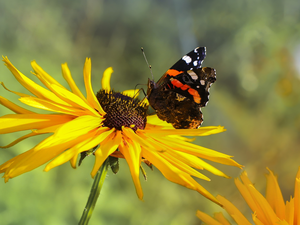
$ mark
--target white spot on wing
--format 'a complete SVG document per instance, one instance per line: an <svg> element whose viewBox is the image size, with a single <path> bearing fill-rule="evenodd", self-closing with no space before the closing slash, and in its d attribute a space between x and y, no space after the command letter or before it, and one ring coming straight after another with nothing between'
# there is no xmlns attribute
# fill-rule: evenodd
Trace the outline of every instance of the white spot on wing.
<svg viewBox="0 0 300 225"><path fill-rule="evenodd" d="M200 84L204 86L205 84L205 80L200 80Z"/></svg>
<svg viewBox="0 0 300 225"><path fill-rule="evenodd" d="M185 56L182 57L182 58L187 64L191 63L192 60L190 56L185 55Z"/></svg>
<svg viewBox="0 0 300 225"><path fill-rule="evenodd" d="M187 71L187 72L193 80L197 80L198 78L197 74L193 71L191 70Z"/></svg>
<svg viewBox="0 0 300 225"><path fill-rule="evenodd" d="M194 61L193 64L195 66L197 66L198 65L198 61Z"/></svg>

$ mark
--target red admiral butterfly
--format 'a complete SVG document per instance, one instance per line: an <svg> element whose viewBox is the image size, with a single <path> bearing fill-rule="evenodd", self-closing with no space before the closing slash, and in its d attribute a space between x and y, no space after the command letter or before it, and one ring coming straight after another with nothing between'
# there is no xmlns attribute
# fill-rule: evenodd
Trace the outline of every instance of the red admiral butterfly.
<svg viewBox="0 0 300 225"><path fill-rule="evenodd" d="M216 82L216 73L215 69L208 67L200 67L206 55L206 47L197 47L192 51L185 55L168 70L156 83L152 80L148 79L148 85L147 96L149 103L154 110L156 110L157 116L161 119L172 124L175 129L186 129L190 128L195 129L199 127L203 122L203 118L201 110L208 102L209 98L209 89L212 83Z"/></svg>

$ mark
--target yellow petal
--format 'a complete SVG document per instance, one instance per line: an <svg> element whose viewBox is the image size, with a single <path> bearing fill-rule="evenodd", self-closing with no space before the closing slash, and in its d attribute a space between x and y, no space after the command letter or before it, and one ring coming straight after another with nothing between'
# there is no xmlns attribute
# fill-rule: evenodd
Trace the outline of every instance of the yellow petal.
<svg viewBox="0 0 300 225"><path fill-rule="evenodd" d="M139 177L139 174L141 162L141 148L139 144L135 142L132 142L129 138L125 138L122 143L119 147L119 149L124 156L127 162L130 169L131 175L136 188L137 196L138 194L139 199L143 200L143 193Z"/></svg>
<svg viewBox="0 0 300 225"><path fill-rule="evenodd" d="M7 171L7 167L8 168L14 163L17 161L19 161L26 157L30 154L31 154L31 151L26 151L28 152L25 152L21 154L20 154L4 163L1 165L0 166L0 173L3 173ZM5 182L9 181L7 180L9 179L5 179Z"/></svg>
<svg viewBox="0 0 300 225"><path fill-rule="evenodd" d="M1 96L0 97L0 104L1 104L8 108L14 112L18 114L35 114L35 112L33 112L24 108L21 107L17 105L5 98Z"/></svg>
<svg viewBox="0 0 300 225"><path fill-rule="evenodd" d="M86 139L74 146L57 157L48 164L44 170L44 171L48 171L53 168L62 164L70 160L76 155L80 154L81 152L89 150L93 148L99 144L113 132L114 132L114 130L107 127L102 127L97 130L93 131L89 134L89 138Z"/></svg>
<svg viewBox="0 0 300 225"><path fill-rule="evenodd" d="M197 129L159 129L161 130L154 129L150 129L146 131L149 134L151 134L155 136L163 136L174 135L193 136L206 136L226 131L223 126L211 126L209 127L201 127Z"/></svg>
<svg viewBox="0 0 300 225"><path fill-rule="evenodd" d="M85 101L86 100L84 96L76 84L73 79L70 71L68 67L67 63L65 63L61 65L62 69L62 72L63 76L68 83L73 93L75 94L83 100Z"/></svg>
<svg viewBox="0 0 300 225"><path fill-rule="evenodd" d="M278 218L280 218L282 221L285 217L285 205L284 201L277 179L272 172L272 171L267 168L270 174L266 175L267 181L267 187L266 194L266 198L270 205L274 210Z"/></svg>
<svg viewBox="0 0 300 225"><path fill-rule="evenodd" d="M38 148L39 144L34 148L28 151L28 152L27 156L20 160L16 161L7 168L6 172L3 176L7 178L12 178L22 174L26 172L28 172L42 165L57 156L64 151L83 141L89 137L89 134L85 134L76 138L70 139L60 143L55 143L55 145L52 145L46 146L42 148ZM47 141L47 139L52 139L53 135L44 140L45 141Z"/></svg>
<svg viewBox="0 0 300 225"><path fill-rule="evenodd" d="M227 178L231 178L230 177L226 175L226 174L214 167L208 163L197 157L188 154L187 153L185 157L191 160L187 161L188 164L189 162L191 166L198 169L204 169L210 172L215 175L220 176ZM171 151L170 151L167 153L174 154L172 153L180 154L184 154L186 153ZM184 161L184 159L180 157L177 157L182 161Z"/></svg>
<svg viewBox="0 0 300 225"><path fill-rule="evenodd" d="M17 139L9 144L5 146L0 146L0 148L9 148L26 139L27 138L32 137L40 134L38 133L32 132L30 133L25 135Z"/></svg>
<svg viewBox="0 0 300 225"><path fill-rule="evenodd" d="M110 134L114 132L114 129L111 129L106 127L102 127L98 129L98 134L97 134L98 136L91 141L91 142L86 145L90 146L88 145L93 145L93 142L99 142L97 143L101 144L103 140L107 138ZM79 155L75 155L70 161L72 167L75 168L76 168L76 164L78 156ZM94 147L90 147L89 149L93 148Z"/></svg>
<svg viewBox="0 0 300 225"><path fill-rule="evenodd" d="M14 67L8 59L7 57L3 57L3 61L4 61L6 66L8 67L15 77L19 82L22 85L29 91L37 97L43 99L47 99L60 104L66 104L66 102L65 102L59 98L53 93L37 84L30 79L24 75Z"/></svg>
<svg viewBox="0 0 300 225"><path fill-rule="evenodd" d="M79 155L75 155L70 159L70 163L73 169L76 169L77 165L76 167L78 156Z"/></svg>
<svg viewBox="0 0 300 225"><path fill-rule="evenodd" d="M56 93L56 94L60 96L60 98L65 100L67 102L74 107L79 108L86 110L91 113L95 115L95 116L99 116L99 113L93 108L83 100L79 97L71 92L65 89L55 85L52 85L54 93L55 91Z"/></svg>
<svg viewBox="0 0 300 225"><path fill-rule="evenodd" d="M35 72L38 76L37 76L44 85L47 86L48 82L50 84L54 84L59 86L63 88L65 88L51 76L47 73L37 64L35 60L34 59L31 63L31 65Z"/></svg>
<svg viewBox="0 0 300 225"><path fill-rule="evenodd" d="M54 131L58 129L61 125L62 124L57 124L59 125L56 125L48 127L42 129L34 130L32 132L17 139L11 143L5 146L0 146L0 148L8 148L13 146L17 144L27 138L38 135L48 133L54 133Z"/></svg>
<svg viewBox="0 0 300 225"><path fill-rule="evenodd" d="M60 128L56 130L54 136L53 134L52 138L48 138L40 143L39 145L35 147L36 151L49 146L54 146L70 140L75 139L92 131L98 127L100 127L102 120L101 118L87 115L85 116L77 117L77 118L73 120L63 124Z"/></svg>
<svg viewBox="0 0 300 225"><path fill-rule="evenodd" d="M143 138L146 140L158 151L161 152L168 150L168 154L174 155L177 158L191 166L198 169L205 169L214 174L220 176L224 177L229 178L228 176L221 171L212 166L204 161L195 156L191 155L187 153L176 151L174 151L174 145L167 145L166 143L157 141L158 140L147 138Z"/></svg>
<svg viewBox="0 0 300 225"><path fill-rule="evenodd" d="M84 80L87 97L87 100L92 107L97 110L100 114L104 115L105 113L101 106L100 105L96 97L92 88L91 81L91 60L90 58L86 58L85 64L84 67L84 72L83 70L84 76Z"/></svg>
<svg viewBox="0 0 300 225"><path fill-rule="evenodd" d="M206 224L213 225L223 225L223 224L219 222L210 216L206 214L205 213L198 210L196 216Z"/></svg>
<svg viewBox="0 0 300 225"><path fill-rule="evenodd" d="M258 219L256 213L253 213L252 215L252 219L255 224L258 225L265 225L265 223ZM279 224L278 222L277 224Z"/></svg>
<svg viewBox="0 0 300 225"><path fill-rule="evenodd" d="M206 176L200 173L184 163L184 162L181 161L180 158L176 157L174 157L168 152L164 152L160 154L160 156L169 162L174 166L178 168L180 170L192 176L205 180L210 181L210 179Z"/></svg>
<svg viewBox="0 0 300 225"><path fill-rule="evenodd" d="M111 90L110 83L110 79L113 72L113 71L112 67L110 67L106 69L103 74L102 81L102 89L106 91L107 92L109 92Z"/></svg>
<svg viewBox="0 0 300 225"><path fill-rule="evenodd" d="M141 102L142 105L144 105L148 106L149 104L149 102L147 98L145 97Z"/></svg>
<svg viewBox="0 0 300 225"><path fill-rule="evenodd" d="M284 221L280 221L279 220L278 225L293 225L293 223L291 223L289 224L288 222ZM263 225L263 224L262 223L262 225Z"/></svg>
<svg viewBox="0 0 300 225"><path fill-rule="evenodd" d="M288 224L293 225L294 223L294 213L295 213L294 207L295 203L294 205L294 200L291 196L290 199L290 201L287 201L286 204L286 215L285 222L286 220ZM297 217L298 217L299 213L298 215L295 215Z"/></svg>
<svg viewBox="0 0 300 225"><path fill-rule="evenodd" d="M95 162L91 175L93 177L95 176L100 167L109 155L113 153L118 147L119 146L121 141L122 141L122 136L120 131L115 131L115 132L108 136L102 143L95 153L94 152L96 159L95 157Z"/></svg>
<svg viewBox="0 0 300 225"><path fill-rule="evenodd" d="M85 115L88 113L82 109L58 104L51 102L50 102L47 100L37 98L33 97L23 97L19 99L19 100L23 103L33 107L49 111L60 113L73 115L78 116Z"/></svg>
<svg viewBox="0 0 300 225"><path fill-rule="evenodd" d="M171 124L166 122L167 121L160 120L157 115L158 114L153 114L155 115L147 116L147 121L146 130L150 125L150 129L149 130L151 130L151 128L158 126L166 127L169 128L174 129L172 125Z"/></svg>
<svg viewBox="0 0 300 225"><path fill-rule="evenodd" d="M294 216L295 220L294 224L295 224L299 225L300 223L300 178L298 178L299 176L299 171L298 169L297 177L295 181L294 199L294 214L295 212Z"/></svg>
<svg viewBox="0 0 300 225"><path fill-rule="evenodd" d="M137 98L139 96L140 90L138 89L134 89L130 90L127 90L122 92L122 94L128 96L132 98Z"/></svg>
<svg viewBox="0 0 300 225"><path fill-rule="evenodd" d="M227 165L236 166L241 168L242 166L234 161L234 160L230 159L231 156L200 146L190 143L183 141L180 139L175 139L171 137L155 137L157 140L169 146L172 146L173 149L197 156L203 158L216 162ZM150 135L143 131L137 130L137 134L142 137L144 136L144 139L148 139L151 138L152 134Z"/></svg>
<svg viewBox="0 0 300 225"><path fill-rule="evenodd" d="M131 128L123 127L122 126L122 130L124 134L125 135L129 138L138 143L142 146L149 149L155 149L149 142L141 137L138 133L138 132L135 133Z"/></svg>
<svg viewBox="0 0 300 225"><path fill-rule="evenodd" d="M203 170L204 168L200 165L202 162L202 160L197 157L186 153L175 151L170 150L169 152L168 150L168 154L172 155L172 156L177 158L181 161L190 166L197 169Z"/></svg>
<svg viewBox="0 0 300 225"><path fill-rule="evenodd" d="M237 224L242 225L251 225L251 224L241 212L230 202L225 198L219 195L218 194L217 198L219 201L223 206L223 207L228 213L237 223Z"/></svg>
<svg viewBox="0 0 300 225"><path fill-rule="evenodd" d="M221 212L217 213L214 213L214 218L218 219L216 220L218 221L223 225L232 225L230 223L224 216Z"/></svg>
<svg viewBox="0 0 300 225"><path fill-rule="evenodd" d="M30 97L30 95L18 92L14 91L11 90L6 87L3 82L0 82L0 83L3 87L5 89L10 92L15 94L21 97Z"/></svg>
<svg viewBox="0 0 300 225"><path fill-rule="evenodd" d="M59 124L63 124L73 119L75 117L68 115L60 115L34 114L9 114L11 115L7 115L0 117L0 121L1 125L0 130L0 134L2 134L20 131L24 130L39 129L45 128L51 126Z"/></svg>
<svg viewBox="0 0 300 225"><path fill-rule="evenodd" d="M253 212L256 212L257 216L258 219L265 224L276 224L278 221L277 217L273 210L270 206L266 199L258 192L252 184L244 185L237 179L235 181L237 187L249 206Z"/></svg>
<svg viewBox="0 0 300 225"><path fill-rule="evenodd" d="M180 170L164 159L156 152L145 150L142 151L142 156L148 160L157 168L158 168L165 177L172 182L176 183L191 189L197 191L204 196L214 202L220 205L220 204L217 199L199 184L189 175L186 173Z"/></svg>

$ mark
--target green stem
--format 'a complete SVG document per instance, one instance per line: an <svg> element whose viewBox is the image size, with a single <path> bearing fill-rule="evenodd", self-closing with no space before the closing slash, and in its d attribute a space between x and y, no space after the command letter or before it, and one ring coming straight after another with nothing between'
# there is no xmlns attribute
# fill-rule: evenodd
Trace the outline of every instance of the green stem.
<svg viewBox="0 0 300 225"><path fill-rule="evenodd" d="M101 189L103 185L107 173L109 162L109 161L107 158L98 171L94 179L94 180L90 193L86 206L84 209L83 213L79 222L79 225L86 225L88 224L93 212L95 205L100 194Z"/></svg>

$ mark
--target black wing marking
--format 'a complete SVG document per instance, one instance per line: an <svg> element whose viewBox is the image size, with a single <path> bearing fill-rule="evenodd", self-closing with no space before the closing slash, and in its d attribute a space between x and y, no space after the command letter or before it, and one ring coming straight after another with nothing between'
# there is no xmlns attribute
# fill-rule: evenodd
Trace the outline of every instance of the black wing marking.
<svg viewBox="0 0 300 225"><path fill-rule="evenodd" d="M201 67L202 63L206 56L206 47L198 47L193 50L185 55L173 65L170 69L174 69L180 71L182 71L193 70Z"/></svg>

